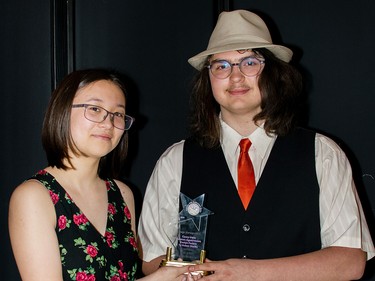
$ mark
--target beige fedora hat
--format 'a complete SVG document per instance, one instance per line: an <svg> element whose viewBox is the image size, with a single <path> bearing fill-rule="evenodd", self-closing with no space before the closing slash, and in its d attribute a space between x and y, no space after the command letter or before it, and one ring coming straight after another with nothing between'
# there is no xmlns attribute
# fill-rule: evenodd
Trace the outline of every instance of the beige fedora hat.
<svg viewBox="0 0 375 281"><path fill-rule="evenodd" d="M188 61L194 68L201 70L208 55L229 51L245 49L266 48L275 54L275 56L288 63L291 60L293 53L289 48L279 45L273 45L270 33L264 21L257 15L251 12L244 10L234 10L236 11L222 12L219 16L217 23L210 38L208 46L206 50L190 58Z"/></svg>

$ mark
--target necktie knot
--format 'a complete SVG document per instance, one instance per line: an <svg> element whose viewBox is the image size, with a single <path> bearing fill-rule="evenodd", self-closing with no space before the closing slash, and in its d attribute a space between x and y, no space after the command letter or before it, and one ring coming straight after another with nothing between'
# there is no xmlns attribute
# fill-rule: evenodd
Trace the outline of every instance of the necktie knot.
<svg viewBox="0 0 375 281"><path fill-rule="evenodd" d="M251 142L247 137L246 139L242 139L240 142L239 147L240 145L240 152L242 153L246 153L248 152L250 147L252 143Z"/></svg>

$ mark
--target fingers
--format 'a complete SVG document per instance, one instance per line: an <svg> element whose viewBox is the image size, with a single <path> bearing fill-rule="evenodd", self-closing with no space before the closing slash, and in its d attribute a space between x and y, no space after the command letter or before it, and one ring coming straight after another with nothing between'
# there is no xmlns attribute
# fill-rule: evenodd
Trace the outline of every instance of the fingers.
<svg viewBox="0 0 375 281"><path fill-rule="evenodd" d="M190 271L187 275L187 280L185 281L195 281L201 278L202 276L200 273L196 274L192 274Z"/></svg>
<svg viewBox="0 0 375 281"><path fill-rule="evenodd" d="M212 271L213 265L212 267L210 263L203 263L205 264L201 264L193 265L188 267L189 272L197 272L208 271Z"/></svg>
<svg viewBox="0 0 375 281"><path fill-rule="evenodd" d="M190 273L192 272L187 272L189 273L184 274L184 276L181 281L195 281L199 279L200 279L200 275L194 275Z"/></svg>

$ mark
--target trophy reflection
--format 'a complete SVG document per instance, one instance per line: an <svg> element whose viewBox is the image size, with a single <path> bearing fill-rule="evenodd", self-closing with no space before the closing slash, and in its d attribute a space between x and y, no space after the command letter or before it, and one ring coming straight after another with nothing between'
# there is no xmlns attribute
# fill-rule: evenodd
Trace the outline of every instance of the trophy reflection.
<svg viewBox="0 0 375 281"><path fill-rule="evenodd" d="M182 193L180 193L180 197L182 208L177 221L173 222L173 220L169 223L167 229L164 230L170 241L172 247L167 247L166 254L166 258L161 261L161 266L181 266L198 264L204 262L206 254L205 247L206 232L207 228L208 216L214 213L203 206L204 198L205 195L203 194L194 199L191 199ZM207 272L196 272L192 274L198 274L207 275Z"/></svg>

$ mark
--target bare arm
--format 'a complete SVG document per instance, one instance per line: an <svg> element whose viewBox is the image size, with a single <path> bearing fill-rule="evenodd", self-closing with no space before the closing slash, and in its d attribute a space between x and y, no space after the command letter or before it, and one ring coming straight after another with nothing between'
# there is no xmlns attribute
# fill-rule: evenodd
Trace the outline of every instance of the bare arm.
<svg viewBox="0 0 375 281"><path fill-rule="evenodd" d="M161 256L160 256L154 259L149 262L143 261L142 266L142 270L145 275L148 275L152 273L158 269L161 262L164 257L165 259L165 255Z"/></svg>
<svg viewBox="0 0 375 281"><path fill-rule="evenodd" d="M255 280L260 281L265 280L269 281L274 280L281 281L286 280L290 281L295 280L302 280L306 281L313 280L325 281L344 280L358 280L363 274L366 261L366 253L359 249L339 247L331 247L303 255L283 258L261 260L241 259L231 259L223 261L213 262L209 262L189 268L192 271L202 270L209 271L214 271L215 273L206 277L201 280L210 281L216 281L227 280L236 281Z"/></svg>
<svg viewBox="0 0 375 281"><path fill-rule="evenodd" d="M62 270L58 240L55 232L56 218L55 210L47 189L35 181L31 180L22 184L16 188L11 197L9 209L9 231L12 248L21 277L23 281L45 280L62 281Z"/></svg>

